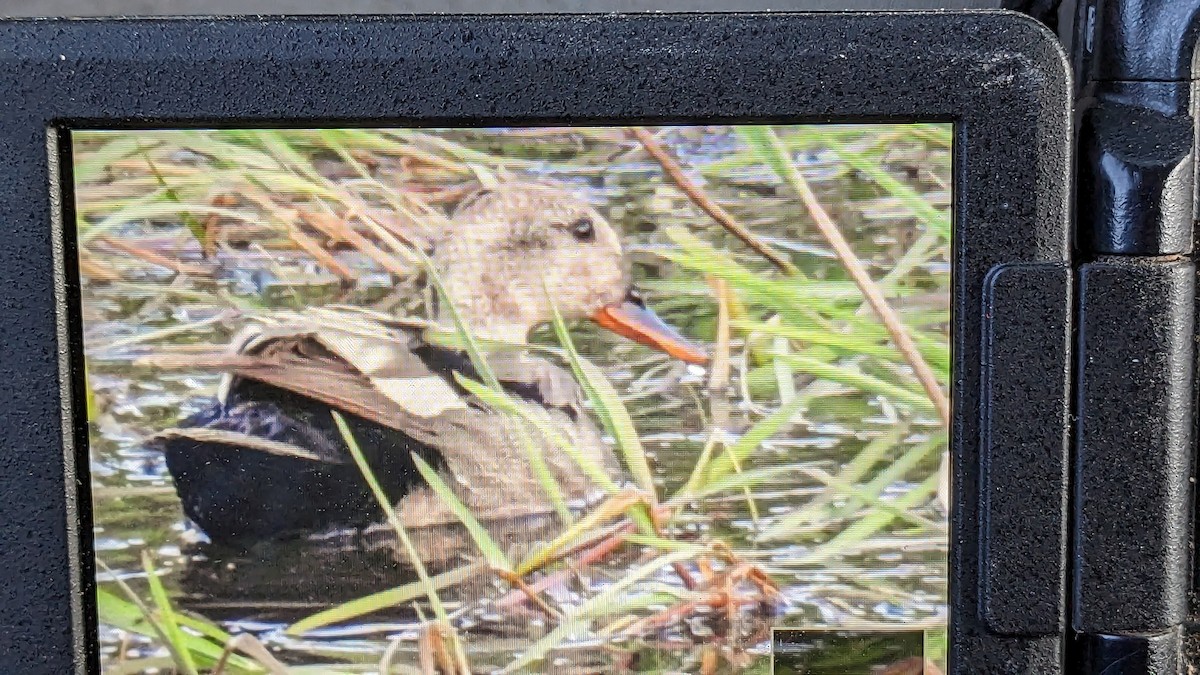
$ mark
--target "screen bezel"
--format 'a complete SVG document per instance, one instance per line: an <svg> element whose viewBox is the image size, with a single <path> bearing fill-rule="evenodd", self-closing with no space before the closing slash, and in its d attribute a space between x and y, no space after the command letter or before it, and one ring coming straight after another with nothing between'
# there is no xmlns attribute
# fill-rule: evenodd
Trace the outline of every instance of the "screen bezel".
<svg viewBox="0 0 1200 675"><path fill-rule="evenodd" d="M72 222L69 130L217 126L455 126L948 121L954 123L952 377L951 672L986 672L989 663L1057 673L1063 640L1065 595L1068 325L1028 325L1010 313L1002 325L990 322L1016 287L1030 293L1030 268L1055 275L1068 264L1069 86L1065 59L1052 34L1028 18L1008 12L512 16L14 21L0 23L0 39L12 46L0 72L0 90L11 94L0 130L0 197L12 240L0 252L0 400L11 401L11 413L0 418L0 435L10 440L0 481L0 560L8 578L0 602L0 643L14 672L85 672L97 669L85 420L83 414L77 264L63 225ZM1006 334L1039 335L1039 362L1052 368L1027 374L991 367ZM1011 485L993 465L998 457L1004 466L1030 466L1032 498L1004 496ZM1051 314L1070 312L1069 270L1063 284L1043 284L1035 291ZM1024 521L1033 556L1014 561L1012 534L997 525ZM1022 393L1022 420L994 420L991 411L1013 409L1015 392ZM1013 585L1029 569L1038 570L1032 583ZM1036 611L1022 611L1032 594Z"/></svg>

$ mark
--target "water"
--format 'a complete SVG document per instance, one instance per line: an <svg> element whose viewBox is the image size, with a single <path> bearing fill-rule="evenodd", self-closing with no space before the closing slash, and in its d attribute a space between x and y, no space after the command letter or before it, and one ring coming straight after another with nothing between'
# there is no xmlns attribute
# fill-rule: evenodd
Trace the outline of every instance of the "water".
<svg viewBox="0 0 1200 675"><path fill-rule="evenodd" d="M396 584L388 565L370 560L322 575L317 589L301 588L301 573L274 566L243 572L238 563L209 560L201 536L184 521L161 455L141 447L140 440L200 408L215 391L218 377L204 372L165 371L138 363L141 357L227 341L239 326L235 313L218 293L255 305L286 308L325 302L377 303L392 298L386 275L367 276L349 290L301 256L270 255L252 246L223 254L225 264L213 280L176 279L172 272L142 266L132 284L83 284L87 376L101 414L92 421L90 441L95 552L104 565L98 579L142 579L141 552L151 550L170 594L180 605L221 621L227 630L252 632L290 663L337 661L377 663L395 637L415 638L420 620L408 609L294 638L281 633L286 624L342 598L347 599ZM813 407L792 434L771 439L756 458L795 469L753 492L710 498L677 524L677 537L717 536L779 582L786 602L774 623L788 626L935 625L945 622L946 519L934 503L917 506L879 532L829 557L811 558L823 545L864 517L865 509L846 494L832 499L833 516L803 524L787 541L763 541L760 535L797 508L829 490L826 483L877 437L895 426L896 411L872 396L842 395ZM664 228L685 225L756 270L767 268L664 182L658 167L638 157L608 159L601 171L589 160L605 146L582 141L557 147L542 169L547 176L584 186L625 234L637 279L646 287L678 279L679 270L652 254L664 245ZM584 326L575 332L579 348L602 366L627 398L664 495L685 483L707 439L708 421L696 401L709 397L701 378L659 356ZM845 278L798 202L764 168L740 170L721 180L698 169L727 159L740 146L728 129L688 129L663 138L691 169L691 175L747 226L779 248L792 252L812 278ZM794 159L808 164L815 189L875 277L881 277L920 234L908 212L865 177L849 173L828 155L804 152ZM472 663L501 665L547 630L544 621L460 603L451 593L448 599L468 637ZM947 151L901 145L892 167L915 167L911 183L934 204L945 204L949 170ZM713 335L711 302L652 290L647 301L668 321L692 335ZM712 629L701 618L662 634L662 645L642 645L640 664L669 653L672 667L685 668ZM734 367L727 430L735 436L770 408L773 388L749 386ZM103 657L108 663L166 652L106 626L100 632ZM112 235L145 242L179 240L183 224L134 222L120 226ZM938 257L910 274L911 287L935 295L949 293L947 260ZM886 489L885 496L900 497L936 471L940 453L932 452ZM761 663L768 639L759 620L749 618L740 650L742 665ZM555 656L585 670L596 667L599 646L581 639ZM474 133L447 134L481 149L501 152L522 141ZM937 420L915 418L909 439L891 453L896 457L938 430ZM402 641L394 662L414 663L415 642ZM371 264L351 251L338 254L353 269ZM605 564L599 574L618 575L623 562ZM658 582L678 585L665 571ZM198 246L184 254L199 261ZM944 298L931 311L943 311Z"/></svg>

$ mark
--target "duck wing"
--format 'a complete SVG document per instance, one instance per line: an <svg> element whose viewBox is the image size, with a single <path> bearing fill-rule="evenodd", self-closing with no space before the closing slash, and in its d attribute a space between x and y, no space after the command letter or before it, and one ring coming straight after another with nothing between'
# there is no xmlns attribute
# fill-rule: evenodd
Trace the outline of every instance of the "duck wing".
<svg viewBox="0 0 1200 675"><path fill-rule="evenodd" d="M406 433L452 411L461 411L478 402L454 382L454 372L478 379L471 361L459 351L425 342L420 334L432 324L415 319L396 319L358 308L335 308L274 315L272 324L252 328L235 340L233 357L229 362L229 387L239 378L252 379L302 395ZM582 391L571 373L547 360L524 352L502 350L487 356L491 369L508 392L541 406L559 409L574 417L582 412ZM221 398L226 398L227 387L222 387Z"/></svg>
<svg viewBox="0 0 1200 675"><path fill-rule="evenodd" d="M255 382L309 399L403 433L422 443L433 444L445 430L444 412L466 408L468 404L443 373L436 372L414 351L420 348L419 330L429 324L415 320L399 320L362 310L320 308L259 317L234 338L227 350L218 354L191 356L177 364L163 364L223 371L224 375L218 393L218 400L227 405L237 399L237 395Z"/></svg>
<svg viewBox="0 0 1200 675"><path fill-rule="evenodd" d="M233 342L229 352L203 364L226 372L219 394L223 402L233 401L259 383L307 398L399 432L428 447L438 455L437 470L461 503L487 523L499 523L527 517L554 517L554 507L536 470L530 464L530 451L537 452L564 499L576 507L590 501L600 489L571 455L537 429L517 422L507 413L489 408L459 389L451 373L473 374L469 361L455 350L435 346L421 339L421 323L394 321L352 313L308 310L292 314L275 314L244 330ZM501 352L488 360L508 392L574 449L615 480L621 476L620 464L582 408L578 386L570 372L544 359ZM458 523L456 514L426 487L410 491L397 506L407 527L424 528Z"/></svg>
<svg viewBox="0 0 1200 675"><path fill-rule="evenodd" d="M414 332L404 328L377 333L381 326L329 327L306 323L301 334L288 324L256 332L236 356L245 360L232 369L229 388L236 389L240 381L253 380L312 398L381 425L395 429L424 444L437 456L432 463L446 486L503 546L515 545L557 522L555 504L543 481L548 476L564 501L574 509L593 503L604 491L576 461L580 455L613 480L620 480L621 465L579 403L578 386L569 372L546 360L526 356L495 354L491 364L515 403L524 407L528 416L542 420L538 428L521 422L505 411L491 409L457 387L450 373L474 374L468 360L456 351L431 345ZM398 516L411 533L425 563L468 553L472 547L470 536L462 532L458 512L430 488L420 483L408 490L396 505ZM540 429L551 429L574 451L570 454ZM537 455L540 469L531 464L531 452Z"/></svg>
<svg viewBox="0 0 1200 675"><path fill-rule="evenodd" d="M559 409L575 417L582 412L583 391L572 373L545 359L522 352L500 352L489 358L489 364L500 383L507 389L528 400L546 407Z"/></svg>

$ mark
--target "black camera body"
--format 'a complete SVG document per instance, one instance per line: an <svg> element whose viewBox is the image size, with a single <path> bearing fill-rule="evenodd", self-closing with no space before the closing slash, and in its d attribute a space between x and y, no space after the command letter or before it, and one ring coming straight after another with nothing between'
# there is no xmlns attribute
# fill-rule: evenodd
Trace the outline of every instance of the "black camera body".
<svg viewBox="0 0 1200 675"><path fill-rule="evenodd" d="M1192 629L1200 564L1195 562L1196 286L1195 262L1197 109L1193 63L1200 31L1200 3L1190 0L1081 0L1057 37L1043 25L1011 12L759 14L13 21L0 23L0 150L0 205L7 240L0 250L0 486L0 660L11 674L99 671L86 404L73 183L71 132L79 130L399 126L404 128L817 123L938 121L953 123L950 479L948 668L951 673L1178 673L1200 662Z"/></svg>
<svg viewBox="0 0 1200 675"><path fill-rule="evenodd" d="M1074 524L1072 628L1077 632L1074 648L1080 673L1116 667L1148 672L1174 672L1180 657L1175 653L1188 609L1188 588L1196 584L1189 558L1193 490L1187 467L1195 462L1190 413L1176 414L1193 406L1195 390L1184 375L1194 360L1194 266L1189 261L1193 238L1195 154L1192 67L1200 14L1194 3L1080 3L1075 8L1075 22L1059 31L1071 31L1072 65L1076 75L1076 254L1080 271L1075 469L1073 481ZM1131 352L1156 349L1150 342L1164 347L1160 386L1142 387L1147 381L1127 371ZM1157 420L1179 419L1182 426L1151 424L1155 429L1134 429L1116 410L1135 400L1158 411ZM1126 326L1141 326L1116 338L1106 332L1105 312L1126 304L1144 306L1146 313ZM1153 456L1139 455L1143 432L1159 438ZM1145 541L1133 532L1157 532ZM1128 594L1109 584L1119 578Z"/></svg>

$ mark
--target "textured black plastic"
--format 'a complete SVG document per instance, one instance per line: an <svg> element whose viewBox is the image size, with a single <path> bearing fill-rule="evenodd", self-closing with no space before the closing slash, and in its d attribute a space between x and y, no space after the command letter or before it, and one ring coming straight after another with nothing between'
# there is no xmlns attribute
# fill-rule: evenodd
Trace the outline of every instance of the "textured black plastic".
<svg viewBox="0 0 1200 675"><path fill-rule="evenodd" d="M1073 5L1073 23L1060 25L1058 29L1065 42L1071 44L1073 71L1077 75L1076 84L1081 88L1091 81L1111 81L1175 82L1192 80L1193 61L1200 33L1200 3L1195 0L1065 0L1064 4Z"/></svg>
<svg viewBox="0 0 1200 675"><path fill-rule="evenodd" d="M1192 250L1195 159L1195 122L1190 112L1190 83L1155 83L1105 83L1099 86L1088 108L1080 113L1078 161L1077 202L1078 241L1080 250L1093 255L1125 255L1158 256L1185 254Z"/></svg>
<svg viewBox="0 0 1200 675"><path fill-rule="evenodd" d="M983 615L992 631L1003 634L1055 633L1064 629L1067 489L1069 465L1065 453L1056 451L1068 445L1067 409L1060 410L1060 424L1035 427L1026 423L1030 400L1046 400L1068 390L1070 373L1067 361L1071 307L1062 300L1070 296L1073 272L1068 265L1001 265L988 277L984 302L983 379L981 399L981 476L980 480L982 561L980 590ZM1038 540L1030 540L1030 531L1043 533Z"/></svg>
<svg viewBox="0 0 1200 675"><path fill-rule="evenodd" d="M1080 658L1071 669L1071 675L1172 675L1183 673L1181 630L1177 628L1162 633L1127 635L1079 635L1073 641L1072 648L1074 652L1080 654Z"/></svg>
<svg viewBox="0 0 1200 675"><path fill-rule="evenodd" d="M63 428L60 405L69 409L80 384L79 354L57 333L56 318L62 315L69 337L76 336L71 242L62 261L65 305L56 305L53 215L72 223L70 204L53 206L51 165L68 149L54 129L200 125L445 124L660 122L943 120L956 122L954 205L953 484L950 660L952 673L1059 673L1065 638L1039 622L1021 638L994 635L979 616L980 315L985 276L996 264L1068 261L1069 88L1065 60L1053 35L1028 18L1009 13L929 13L345 18L22 22L0 23L0 210L5 238L0 254L0 429L0 575L0 659L5 673L64 673L87 666L94 631L89 546L86 439L79 417ZM1029 429L1054 428L1067 408L1065 391L1031 399L1019 422ZM1035 523L1028 533L1030 548L1060 536L1061 525L1042 532ZM995 577L991 597L1025 602L1022 588L1003 589ZM59 389L61 362L71 365L69 396ZM77 528L86 553L73 559ZM1049 443L1043 452L1060 456L1065 448Z"/></svg>
<svg viewBox="0 0 1200 675"><path fill-rule="evenodd" d="M1200 0L1080 0L1076 8L1072 42L1075 79L1079 95L1079 174L1078 189L1080 249L1084 254L1157 256L1185 254L1191 251L1195 195L1195 117L1191 100L1193 59L1200 34Z"/></svg>
<svg viewBox="0 0 1200 675"><path fill-rule="evenodd" d="M1100 80L1151 81L1180 81L1192 79L1193 58L1200 35L1200 3L1195 0L1110 0L1103 3L1103 10L1099 12L1099 21L1094 76Z"/></svg>
<svg viewBox="0 0 1200 675"><path fill-rule="evenodd" d="M1172 629L1183 622L1189 578L1190 491L1194 334L1195 267L1191 262L1111 258L1083 265L1080 272L1076 456L1073 482L1075 498L1073 628L1080 632L1104 634L1155 633Z"/></svg>

